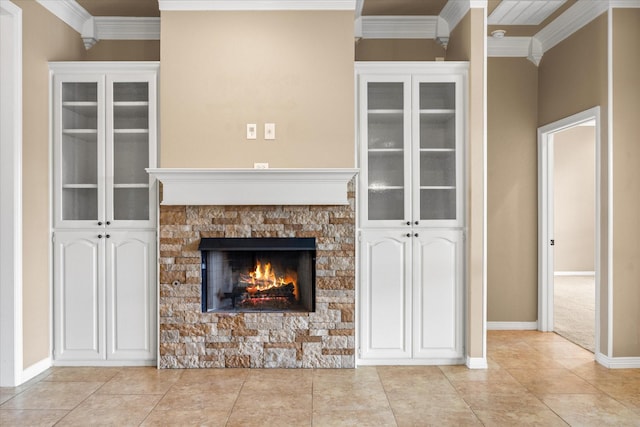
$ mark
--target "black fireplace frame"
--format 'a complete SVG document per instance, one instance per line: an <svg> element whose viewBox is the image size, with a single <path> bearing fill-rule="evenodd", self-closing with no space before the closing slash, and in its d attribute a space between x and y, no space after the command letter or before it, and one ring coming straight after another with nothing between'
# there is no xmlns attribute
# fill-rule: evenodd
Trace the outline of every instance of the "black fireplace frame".
<svg viewBox="0 0 640 427"><path fill-rule="evenodd" d="M316 279L316 238L284 237L282 238L201 238L199 246L199 250L201 255L201 311L204 313L208 312L207 305L208 298L207 251L225 251L229 252L238 251L305 251L311 254L311 271L314 282ZM315 312L316 290L316 286L311 286L311 312ZM256 243L260 244L256 248Z"/></svg>

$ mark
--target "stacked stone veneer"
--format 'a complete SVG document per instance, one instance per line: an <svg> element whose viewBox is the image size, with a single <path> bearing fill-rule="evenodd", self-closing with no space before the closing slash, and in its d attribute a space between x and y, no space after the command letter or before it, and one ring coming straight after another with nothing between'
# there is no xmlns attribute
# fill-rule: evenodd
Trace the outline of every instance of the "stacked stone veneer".
<svg viewBox="0 0 640 427"><path fill-rule="evenodd" d="M355 219L353 186L349 185L349 205L343 206L160 206L160 292L159 307L160 343L159 368L171 368L252 367L257 368L353 368L355 363ZM316 258L316 311L311 313L201 313L201 279L199 241L207 237L315 237L317 247Z"/></svg>

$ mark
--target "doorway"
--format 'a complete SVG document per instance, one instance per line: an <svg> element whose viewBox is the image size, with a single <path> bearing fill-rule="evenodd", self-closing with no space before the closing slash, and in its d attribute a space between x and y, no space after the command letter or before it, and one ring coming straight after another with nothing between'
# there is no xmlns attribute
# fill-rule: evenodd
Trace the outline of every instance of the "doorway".
<svg viewBox="0 0 640 427"><path fill-rule="evenodd" d="M594 352L599 344L599 302L598 291L599 287L600 221L600 128L599 107L597 107L542 127L538 129L539 169L539 313L538 329L542 331L553 331Z"/></svg>

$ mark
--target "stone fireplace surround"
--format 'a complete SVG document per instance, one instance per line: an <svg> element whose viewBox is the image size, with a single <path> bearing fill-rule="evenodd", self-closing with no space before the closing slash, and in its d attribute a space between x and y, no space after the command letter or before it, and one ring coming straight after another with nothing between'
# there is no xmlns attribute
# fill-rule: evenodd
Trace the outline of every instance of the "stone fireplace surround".
<svg viewBox="0 0 640 427"><path fill-rule="evenodd" d="M354 183L352 179L346 187L346 204L334 205L200 205L160 205L160 213L159 368L225 368L240 367L265 368L355 368L355 198ZM201 313L201 281L199 241L206 237L315 237L317 246L316 279L316 311L311 313Z"/></svg>

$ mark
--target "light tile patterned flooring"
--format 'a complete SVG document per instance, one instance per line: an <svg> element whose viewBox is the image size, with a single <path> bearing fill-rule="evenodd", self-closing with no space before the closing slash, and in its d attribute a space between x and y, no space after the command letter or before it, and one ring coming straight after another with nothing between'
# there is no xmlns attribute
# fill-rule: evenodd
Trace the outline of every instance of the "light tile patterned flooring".
<svg viewBox="0 0 640 427"><path fill-rule="evenodd" d="M593 362L593 354L554 334L529 331L489 331L488 336L489 370L470 370L463 366L387 367L363 367L352 370L274 370L260 369L178 370L157 370L153 368L52 368L24 386L0 389L0 426L36 425L83 426L100 424L119 426L131 425L290 426L446 426L486 425L491 426L537 425L544 426L640 426L640 369L609 370Z"/></svg>

